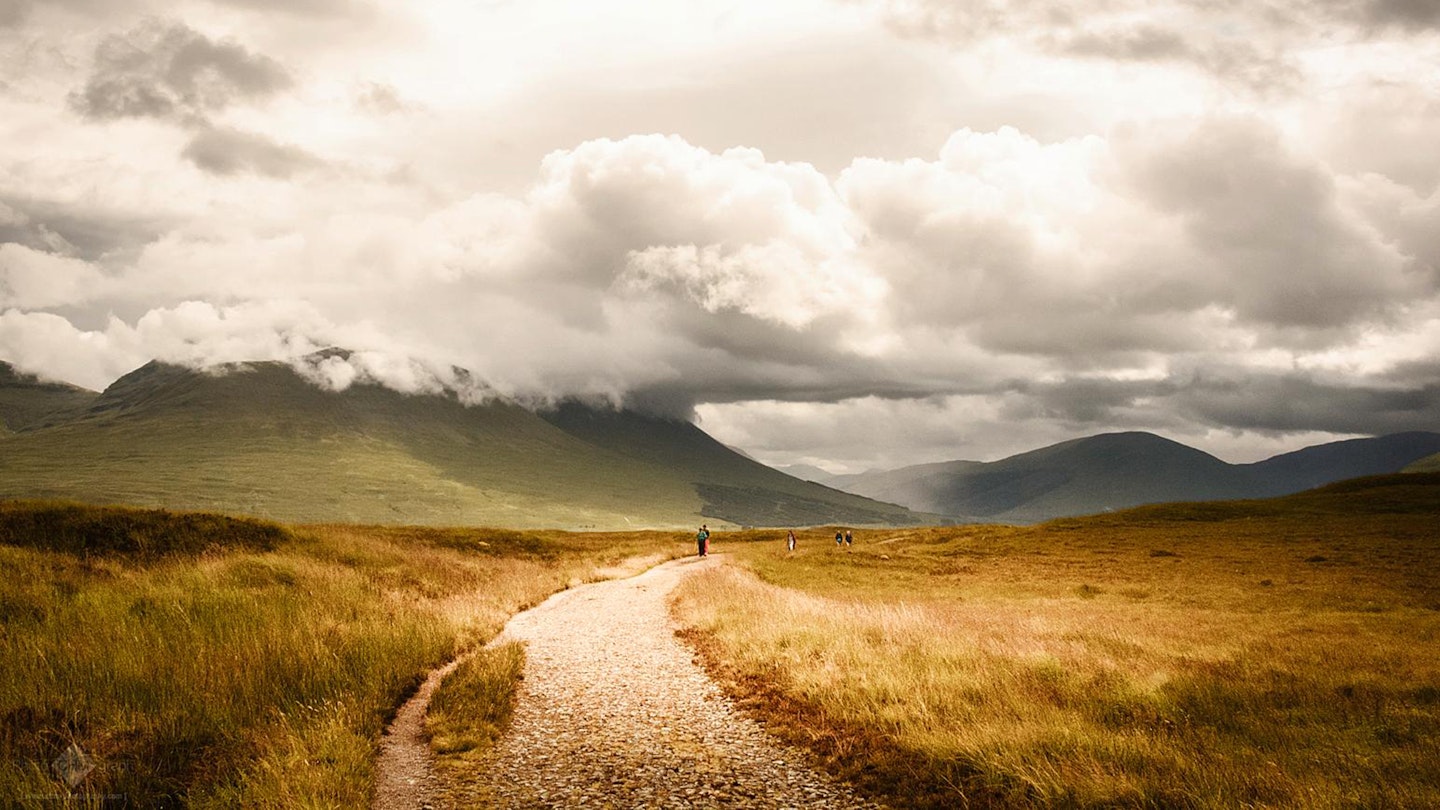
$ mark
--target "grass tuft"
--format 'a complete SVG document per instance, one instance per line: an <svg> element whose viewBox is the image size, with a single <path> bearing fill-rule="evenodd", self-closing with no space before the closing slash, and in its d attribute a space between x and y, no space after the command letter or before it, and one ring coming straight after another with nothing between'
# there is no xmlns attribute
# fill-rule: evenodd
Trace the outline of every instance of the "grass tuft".
<svg viewBox="0 0 1440 810"><path fill-rule="evenodd" d="M523 645L512 643L483 648L468 657L445 679L432 697L426 720L426 729L431 739L432 750L441 755L459 754L485 748L501 735L511 716L516 685L521 676L525 657Z"/></svg>

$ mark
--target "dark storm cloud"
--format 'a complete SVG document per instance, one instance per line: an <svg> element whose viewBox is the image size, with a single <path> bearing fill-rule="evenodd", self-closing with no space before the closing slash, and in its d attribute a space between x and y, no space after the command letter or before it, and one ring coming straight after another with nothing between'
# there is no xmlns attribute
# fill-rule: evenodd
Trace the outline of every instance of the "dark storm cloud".
<svg viewBox="0 0 1440 810"><path fill-rule="evenodd" d="M31 3L27 0L0 0L0 28L17 27L25 21L31 9Z"/></svg>
<svg viewBox="0 0 1440 810"><path fill-rule="evenodd" d="M1209 40L1151 23L1141 23L1102 28L1081 28L1044 37L1039 41L1047 50L1060 54L1125 62L1167 62L1191 64L1226 81L1249 88L1261 94L1292 89L1300 83L1300 72L1286 57L1282 49L1277 48L1267 51L1251 40L1219 38Z"/></svg>
<svg viewBox="0 0 1440 810"><path fill-rule="evenodd" d="M104 120L135 117L167 118L190 122L199 121L238 102L264 99L288 88L293 80L280 63L262 54L254 53L235 41L211 39L181 23L150 20L128 32L107 37L97 46L92 71L83 88L70 94L70 105L85 118Z"/></svg>
<svg viewBox="0 0 1440 810"><path fill-rule="evenodd" d="M1071 379L1042 384L1018 382L1011 384L1003 415L1013 421L1043 420L1063 423L1078 432L1093 432L1119 426L1154 429L1197 424L1223 429L1273 433L1322 432L1340 434L1384 434L1417 430L1436 430L1440 422L1440 369L1433 368L1402 384L1376 380L1339 383L1301 372L1281 373L1266 370L1217 368L1160 380Z"/></svg>
<svg viewBox="0 0 1440 810"><path fill-rule="evenodd" d="M1435 430L1440 424L1440 383L1432 381L1401 387L1382 387L1372 384L1343 384L1319 380L1303 374L1268 374L1252 372L1246 374L1226 375L1217 374L1197 379L1175 395L1176 412L1198 421L1229 429L1283 432L1320 431L1342 434L1382 434L1416 430Z"/></svg>
<svg viewBox="0 0 1440 810"><path fill-rule="evenodd" d="M1134 420L1137 404L1174 395L1180 387L1173 380L1148 380L1134 381L1097 378L1080 378L1046 383L1027 381L1010 381L996 392L1010 394L1002 415L1015 420L1051 420L1078 426L1112 425Z"/></svg>
<svg viewBox="0 0 1440 810"><path fill-rule="evenodd" d="M1188 272L1175 273L1150 294L1155 303L1183 310L1216 303L1233 309L1244 321L1282 328L1332 329L1375 317L1419 292L1403 271L1403 261L1365 225L1351 218L1339 202L1334 179L1323 167L1290 154L1273 130L1252 119L1215 120L1139 160L1133 178L1136 189L1161 210L1180 218L1191 247L1198 251Z"/></svg>
<svg viewBox="0 0 1440 810"><path fill-rule="evenodd" d="M197 133L182 152L182 156L207 172L218 175L230 175L248 172L278 178L288 178L300 172L321 167L325 162L313 154L295 146L276 142L263 135L229 128L207 128Z"/></svg>
<svg viewBox="0 0 1440 810"><path fill-rule="evenodd" d="M1432 0L1373 0L1362 4L1362 13L1365 20L1373 24L1386 25L1395 25L1412 30L1421 30L1440 27L1440 4Z"/></svg>
<svg viewBox="0 0 1440 810"><path fill-rule="evenodd" d="M159 235L166 227L156 220L121 211L110 210L87 202L68 202L0 194L0 243L15 243L36 250L93 261L109 255L123 254L130 255Z"/></svg>
<svg viewBox="0 0 1440 810"><path fill-rule="evenodd" d="M1191 59L1196 55L1192 46L1179 32L1150 24L1143 24L1126 30L1097 32L1084 32L1064 43L1065 48L1076 55L1139 60Z"/></svg>

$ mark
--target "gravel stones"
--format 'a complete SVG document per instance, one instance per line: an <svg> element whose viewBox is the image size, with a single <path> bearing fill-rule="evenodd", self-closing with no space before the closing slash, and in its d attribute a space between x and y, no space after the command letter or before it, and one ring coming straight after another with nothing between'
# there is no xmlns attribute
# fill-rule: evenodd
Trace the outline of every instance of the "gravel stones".
<svg viewBox="0 0 1440 810"><path fill-rule="evenodd" d="M593 584L562 592L540 606L512 618L502 637L526 642L528 657L511 728L492 751L473 795L453 798L467 805L526 808L536 807L653 808L690 807L828 808L875 807L813 767L804 753L780 743L732 705L675 635L665 597L684 575L719 560L689 558L662 565L634 578Z"/></svg>

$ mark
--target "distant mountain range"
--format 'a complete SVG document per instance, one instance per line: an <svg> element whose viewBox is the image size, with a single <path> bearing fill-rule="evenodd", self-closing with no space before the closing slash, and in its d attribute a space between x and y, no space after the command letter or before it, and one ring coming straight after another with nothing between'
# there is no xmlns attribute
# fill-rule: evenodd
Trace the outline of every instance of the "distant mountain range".
<svg viewBox="0 0 1440 810"><path fill-rule="evenodd" d="M1067 516L1097 513L1151 503L1273 497L1298 492L1343 479L1433 467L1440 452L1440 433L1414 432L1318 445L1251 464L1230 464L1198 450L1149 433L1133 432L1100 435L1069 441L993 462L953 461L851 475L821 476L824 484L861 495L967 521L1029 523Z"/></svg>
<svg viewBox="0 0 1440 810"><path fill-rule="evenodd" d="M48 498L226 511L296 522L354 522L611 529L691 526L704 521L742 525L905 525L935 521L905 509L787 476L727 448L688 422L568 403L548 413L536 413L501 399L466 407L454 393L409 396L377 385L357 384L340 393L320 389L282 363L254 363L199 371L153 362L117 380L103 393L36 381L0 362L0 497Z"/></svg>
<svg viewBox="0 0 1440 810"><path fill-rule="evenodd" d="M1440 433L1415 432L1315 446L1252 464L1233 465L1182 444L1147 433L1116 433L1073 440L994 462L954 461L836 477L816 468L772 469L718 442L688 422L570 403L540 414L501 399L466 407L454 393L407 395L373 384L357 384L340 393L319 389L283 363L253 363L199 371L154 362L124 376L102 393L35 380L0 362L0 497L36 497L227 511L299 522L366 522L606 529L681 526L706 521L739 525L888 525L962 521L1026 523L1160 502L1258 498L1297 492L1346 478L1440 467Z"/></svg>

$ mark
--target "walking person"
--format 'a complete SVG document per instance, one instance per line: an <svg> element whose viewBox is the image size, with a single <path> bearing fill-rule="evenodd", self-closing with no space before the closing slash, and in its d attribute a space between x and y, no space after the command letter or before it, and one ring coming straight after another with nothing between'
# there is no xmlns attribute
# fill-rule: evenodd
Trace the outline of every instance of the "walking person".
<svg viewBox="0 0 1440 810"><path fill-rule="evenodd" d="M696 536L697 546L697 556L704 557L708 555L708 543L710 534L706 525L702 524Z"/></svg>
<svg viewBox="0 0 1440 810"><path fill-rule="evenodd" d="M851 530L847 529L844 534L844 541L847 551L850 550L853 543L853 536Z"/></svg>
<svg viewBox="0 0 1440 810"><path fill-rule="evenodd" d="M793 529L787 532L787 551L792 552L795 550L796 544L796 536Z"/></svg>
<svg viewBox="0 0 1440 810"><path fill-rule="evenodd" d="M842 547L844 540L843 533L838 529L835 535L835 540L837 548L838 549Z"/></svg>

